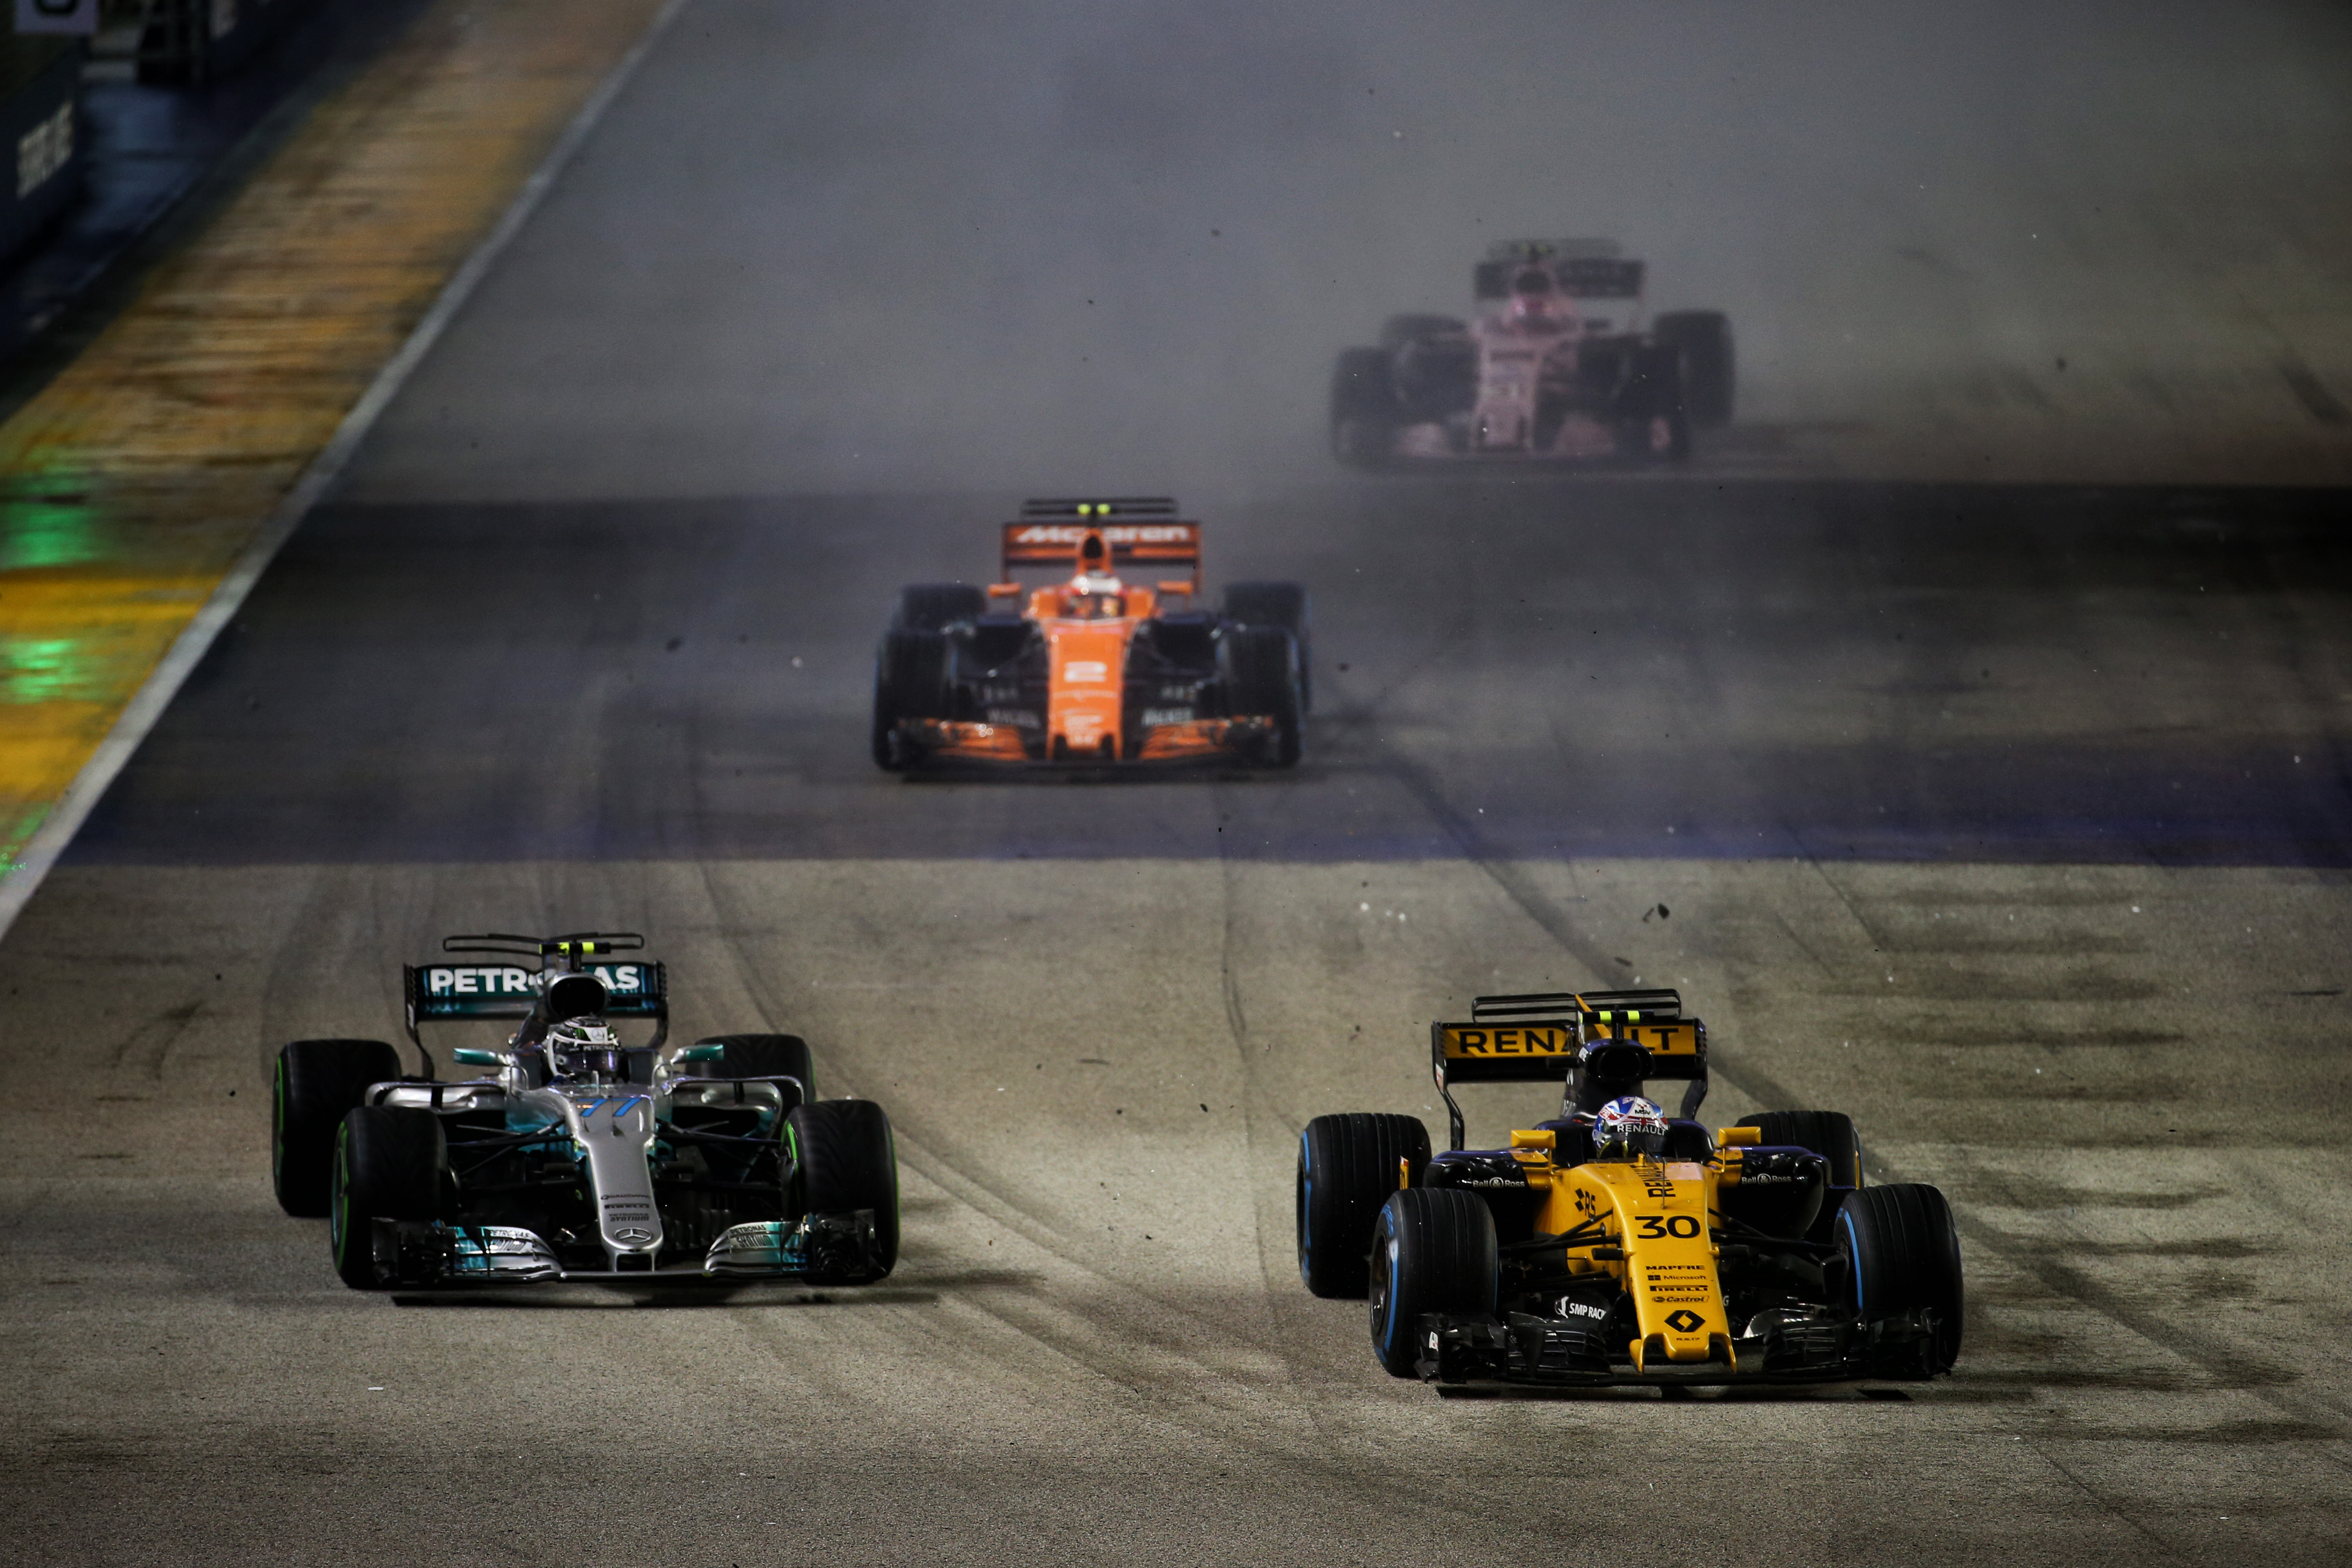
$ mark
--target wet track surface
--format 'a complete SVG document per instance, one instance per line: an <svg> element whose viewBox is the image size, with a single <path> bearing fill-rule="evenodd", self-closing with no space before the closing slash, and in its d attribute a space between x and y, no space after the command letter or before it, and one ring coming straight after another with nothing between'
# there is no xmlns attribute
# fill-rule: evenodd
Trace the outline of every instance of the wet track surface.
<svg viewBox="0 0 2352 1568"><path fill-rule="evenodd" d="M1608 149L1644 182L1585 173L1507 214L1469 210L1529 168L1432 85L1486 60L1513 92L1541 73L1504 47L1538 8L1480 9L1452 36L1382 10L1386 36L1236 9L1229 33L1025 12L985 26L696 5L383 425L341 493L298 534L5 942L0 1028L38 1127L0 1144L0 1334L20 1397L0 1445L0 1552L46 1563L1489 1563L1532 1554L1809 1563L2338 1562L2352 1510L2343 1044L2352 1026L2352 563L2342 490L2044 481L2022 460L1955 485L1952 453L2009 439L1966 388L2002 385L2003 318L2087 321L2107 254L2078 232L2068 286L1963 256L1971 281L1901 345L1858 348L1844 407L1818 302L1789 269L1810 221L1831 269L1858 213L1891 258L1840 301L1881 324L1917 284L1895 193L1950 152L1937 118L2020 59L2034 61L1941 223L1971 233L2111 180L2144 221L2195 206L2209 164L2168 185L2126 134L2044 145L2087 110L2047 86L2120 24L2103 12L2006 13L1945 55L1857 12L1771 56L1764 14L1722 7L1712 43L1607 14L1580 41L1619 73L1563 123L1647 126ZM1423 1028L1483 990L1620 981L1678 985L1716 1041L1714 1116L1813 1104L1854 1113L1878 1178L1935 1181L1960 1213L1970 1308L1959 1373L1931 1386L1732 1397L1445 1398L1379 1372L1357 1306L1308 1299L1292 1263L1290 1175L1299 1126L1325 1110L1431 1110ZM793 1027L814 1042L822 1092L877 1098L897 1123L908 1190L906 1258L887 1287L678 1301L577 1289L440 1306L336 1285L321 1225L278 1215L266 1184L267 1064L286 1038L394 1031L398 971L450 930L642 928L671 967L680 1031ZM1298 772L1118 781L887 779L864 755L872 645L899 583L987 575L993 531L1023 493L1171 489L1208 524L1209 580L1294 575L1314 586L1317 708ZM1343 475L1315 450L1322 358L1356 320L1461 270L1473 218L1539 233L1578 205L1678 258L1753 329L1757 417L1680 474ZM2343 43L2331 13L2273 8L2215 40L2185 11L2153 11L2090 107L2168 124L2127 89L2194 59L2221 85L2193 115L2251 188L2293 195L2326 160L2263 157L2277 125L2337 123L2299 71ZM1829 110L1734 144L1637 88L1676 64L1736 77L1743 47L1779 61L1792 101L1831 82L1900 135L1833 148ZM2336 439L2275 388L2279 339L2246 331L2170 363L2120 331L2103 352L2288 444ZM2305 362L2333 367L2325 216L2281 199L2235 207ZM1917 483L1757 471L1753 429L1846 421L1859 404L1934 461ZM1645 175L1731 144L1712 194L1787 160L1796 208L1718 240ZM1297 303L1269 283L1339 231L1374 279ZM1417 103L1411 167L1380 166L1360 96ZM1198 226L1274 235L1249 265L1183 261L1170 235ZM1545 1110L1540 1090L1488 1090L1471 1106L1474 1141ZM1441 234L1398 237L1361 194L1426 200ZM2154 413L2101 460L2124 471L2178 434ZM1079 304L1105 276L1150 279L1105 327ZM1112 340L1167 370L1164 383L1092 366ZM907 256L937 282L919 297L880 281ZM1269 108L1263 75L1328 84ZM942 393L1017 363L994 396ZM841 204L886 175L905 204ZM2201 277L2190 237L2155 260Z"/></svg>

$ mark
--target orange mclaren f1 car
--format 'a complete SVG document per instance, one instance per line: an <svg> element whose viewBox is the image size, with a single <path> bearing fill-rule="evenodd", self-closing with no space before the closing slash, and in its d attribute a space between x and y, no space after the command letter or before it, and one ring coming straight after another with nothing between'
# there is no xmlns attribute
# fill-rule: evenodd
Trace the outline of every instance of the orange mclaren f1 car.
<svg viewBox="0 0 2352 1568"><path fill-rule="evenodd" d="M1229 584L1219 611L1201 607L1201 528L1163 498L1030 500L1003 531L1001 580L985 587L959 583L906 586L878 651L872 736L875 762L890 772L939 764L1233 762L1277 768L1297 763L1309 696L1307 595L1297 583ZM1049 570L1055 579L1026 587L1015 575ZM1155 580L1131 583L1124 574L1149 569Z"/></svg>

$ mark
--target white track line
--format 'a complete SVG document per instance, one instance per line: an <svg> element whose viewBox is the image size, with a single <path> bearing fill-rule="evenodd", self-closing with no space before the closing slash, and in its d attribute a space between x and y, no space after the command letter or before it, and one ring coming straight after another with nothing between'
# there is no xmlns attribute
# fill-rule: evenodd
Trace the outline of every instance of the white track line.
<svg viewBox="0 0 2352 1568"><path fill-rule="evenodd" d="M489 234L467 256L394 356L384 366L118 717L110 731L58 801L0 883L0 936L4 938L107 789L162 716L184 682L240 607L279 549L336 481L378 418L544 197L688 0L669 0L641 38L582 106Z"/></svg>

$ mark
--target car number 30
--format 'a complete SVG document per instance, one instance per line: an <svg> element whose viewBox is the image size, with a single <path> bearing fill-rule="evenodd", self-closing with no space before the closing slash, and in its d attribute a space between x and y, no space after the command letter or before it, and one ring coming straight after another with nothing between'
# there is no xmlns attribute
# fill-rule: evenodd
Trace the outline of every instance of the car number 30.
<svg viewBox="0 0 2352 1568"><path fill-rule="evenodd" d="M1645 1215L1638 1216L1640 1238L1654 1239L1671 1237L1683 1239L1696 1238L1700 1233L1700 1223L1695 1216L1679 1215L1671 1216Z"/></svg>

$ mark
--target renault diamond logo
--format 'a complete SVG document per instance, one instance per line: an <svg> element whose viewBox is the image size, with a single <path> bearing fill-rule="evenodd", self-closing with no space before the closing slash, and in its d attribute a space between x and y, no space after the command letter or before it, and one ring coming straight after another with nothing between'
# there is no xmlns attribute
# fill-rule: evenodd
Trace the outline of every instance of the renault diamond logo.
<svg viewBox="0 0 2352 1568"><path fill-rule="evenodd" d="M1705 1321L1701 1315L1685 1307L1670 1314L1664 1320L1668 1326L1682 1334L1690 1334L1704 1324Z"/></svg>
<svg viewBox="0 0 2352 1568"><path fill-rule="evenodd" d="M648 1243L654 1239L654 1232L642 1226L630 1226L618 1228L613 1232L613 1238L616 1241L627 1243Z"/></svg>

